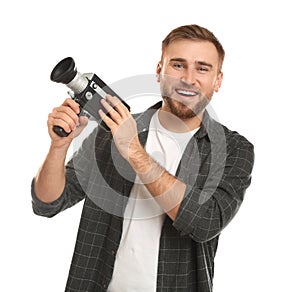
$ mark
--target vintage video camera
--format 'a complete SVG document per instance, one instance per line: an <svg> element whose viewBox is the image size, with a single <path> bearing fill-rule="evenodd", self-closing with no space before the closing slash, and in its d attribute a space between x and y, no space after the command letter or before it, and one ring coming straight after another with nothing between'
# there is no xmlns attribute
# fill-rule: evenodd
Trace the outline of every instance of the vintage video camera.
<svg viewBox="0 0 300 292"><path fill-rule="evenodd" d="M100 99L105 98L107 94L118 97L125 106L130 110L129 105L123 100L106 84L94 73L86 73L82 74L77 71L73 58L67 57L59 62L54 68L51 73L50 78L52 81L65 84L73 92L69 92L70 96L74 100L79 104L81 111L79 115L86 115L93 118L100 123L101 119L98 112L100 108L107 113L100 103ZM58 126L54 126L53 130L58 136L65 137L69 135L64 129Z"/></svg>

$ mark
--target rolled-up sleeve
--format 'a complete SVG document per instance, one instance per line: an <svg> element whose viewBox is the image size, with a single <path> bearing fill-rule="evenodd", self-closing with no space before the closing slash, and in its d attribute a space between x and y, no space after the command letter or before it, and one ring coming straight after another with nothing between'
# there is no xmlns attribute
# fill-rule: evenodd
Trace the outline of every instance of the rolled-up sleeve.
<svg viewBox="0 0 300 292"><path fill-rule="evenodd" d="M65 187L60 197L56 200L50 203L45 203L38 199L35 193L34 186L34 178L32 181L31 188L32 204L33 212L37 215L48 217L52 217L57 214L66 209L71 207L80 201L85 198L85 193L82 189L77 179L75 170L72 166L73 164L71 159L66 168L66 176L67 178Z"/></svg>
<svg viewBox="0 0 300 292"><path fill-rule="evenodd" d="M56 200L50 203L45 203L38 199L35 193L34 188L34 178L32 181L31 188L32 204L33 212L37 215L43 216L46 217L52 217L66 208L65 203L65 195L64 193Z"/></svg>
<svg viewBox="0 0 300 292"><path fill-rule="evenodd" d="M208 241L217 236L236 214L243 200L245 192L251 182L251 176L254 160L254 150L253 145L240 135L235 135L234 139L228 142L226 161L222 172L222 176L218 184L214 187L205 188L196 184L192 186L187 186L186 194L182 202L176 219L172 225L183 235L188 235L194 240L198 242L203 242Z"/></svg>

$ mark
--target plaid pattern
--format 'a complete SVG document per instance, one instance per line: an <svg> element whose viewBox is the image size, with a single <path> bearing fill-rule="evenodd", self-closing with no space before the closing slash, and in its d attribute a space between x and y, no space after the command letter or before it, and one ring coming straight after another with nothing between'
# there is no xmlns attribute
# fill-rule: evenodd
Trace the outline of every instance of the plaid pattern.
<svg viewBox="0 0 300 292"><path fill-rule="evenodd" d="M236 132L232 132L212 119L206 112L200 129L186 147L177 171L177 177L186 183L187 189L178 214L174 222L166 216L161 235L158 264L157 291L211 292L213 288L214 259L220 233L235 215L243 200L244 194L251 181L251 175L254 159L253 145ZM66 167L67 182L62 196L55 202L48 204L42 203L36 198L32 183L32 195L33 211L39 215L50 217L75 204L81 200L85 199L73 257L65 291L84 291L95 292L106 291L112 276L114 263L122 232L122 217L134 179L135 174L129 165L118 153L113 144L111 134L100 127L83 142L81 148L68 163ZM141 143L145 144L150 120L154 110L158 109L162 104L157 104L145 113L136 116Z"/></svg>

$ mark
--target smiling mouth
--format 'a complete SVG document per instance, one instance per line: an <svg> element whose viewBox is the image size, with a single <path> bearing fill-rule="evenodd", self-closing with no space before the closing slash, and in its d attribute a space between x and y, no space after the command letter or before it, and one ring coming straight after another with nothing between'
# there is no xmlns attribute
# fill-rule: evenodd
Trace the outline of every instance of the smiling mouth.
<svg viewBox="0 0 300 292"><path fill-rule="evenodd" d="M197 91L184 89L175 89L175 92L181 96L186 97L194 97L198 95L199 93Z"/></svg>

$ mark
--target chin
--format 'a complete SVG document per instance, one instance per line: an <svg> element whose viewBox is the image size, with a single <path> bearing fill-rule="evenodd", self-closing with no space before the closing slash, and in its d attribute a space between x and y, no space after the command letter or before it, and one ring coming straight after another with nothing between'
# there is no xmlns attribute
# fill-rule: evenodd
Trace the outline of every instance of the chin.
<svg viewBox="0 0 300 292"><path fill-rule="evenodd" d="M187 105L182 102L169 97L164 97L164 100L166 105L170 112L179 118L183 120L193 118L201 113L204 109L207 104L208 103L203 104L203 102L198 102L197 104L193 105Z"/></svg>

